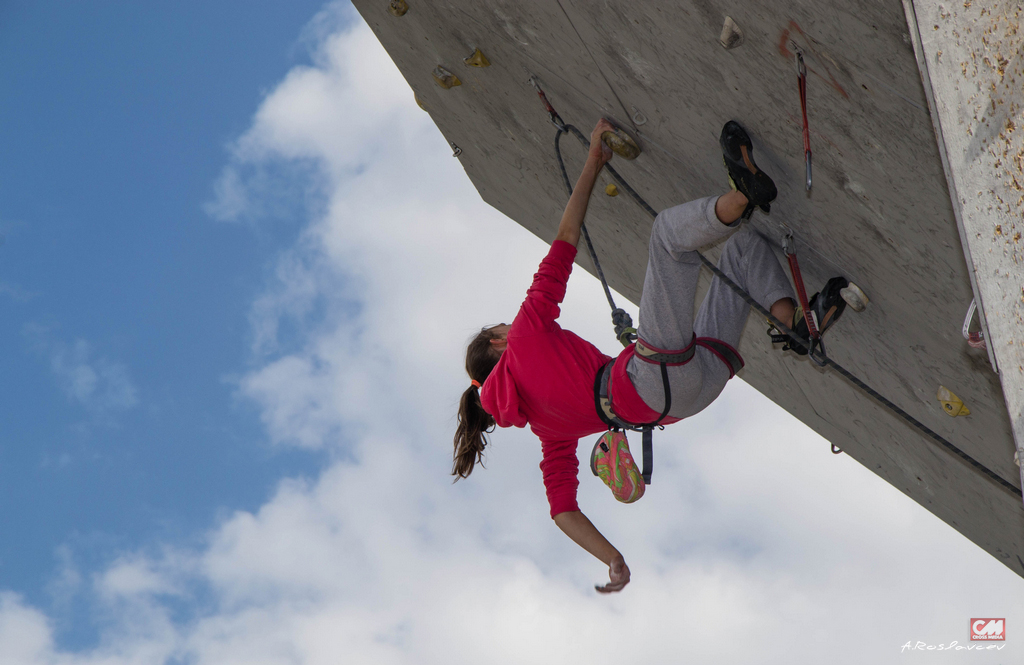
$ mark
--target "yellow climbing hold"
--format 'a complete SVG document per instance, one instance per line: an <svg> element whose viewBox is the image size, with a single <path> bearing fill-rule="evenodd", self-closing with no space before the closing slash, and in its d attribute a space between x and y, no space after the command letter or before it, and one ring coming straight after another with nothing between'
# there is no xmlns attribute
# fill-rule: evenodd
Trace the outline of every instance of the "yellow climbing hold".
<svg viewBox="0 0 1024 665"><path fill-rule="evenodd" d="M940 402L943 408L944 412L952 417L961 416L968 416L971 412L960 398L944 386L940 385L937 394L937 398Z"/></svg>
<svg viewBox="0 0 1024 665"><path fill-rule="evenodd" d="M449 89L453 87L461 85L461 81L459 78L443 67L438 66L433 70L432 75L436 83L441 87L445 89Z"/></svg>
<svg viewBox="0 0 1024 665"><path fill-rule="evenodd" d="M490 61L482 52L479 48L476 48L470 56L464 59L464 63L469 66L477 67L481 68L490 66Z"/></svg>
<svg viewBox="0 0 1024 665"><path fill-rule="evenodd" d="M605 191L606 195L614 197L618 195L619 193L618 189L616 185L611 183L605 187Z"/></svg>

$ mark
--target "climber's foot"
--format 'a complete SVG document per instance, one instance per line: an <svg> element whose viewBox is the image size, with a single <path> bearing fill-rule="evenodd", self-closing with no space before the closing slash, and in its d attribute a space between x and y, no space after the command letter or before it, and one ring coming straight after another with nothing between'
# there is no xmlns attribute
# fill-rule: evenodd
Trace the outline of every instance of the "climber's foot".
<svg viewBox="0 0 1024 665"><path fill-rule="evenodd" d="M777 197L777 189L773 181L763 170L759 169L753 159L753 148L750 138L741 125L734 121L729 121L723 128L720 139L724 160L727 167L731 186L746 197L749 201L742 217L749 218L755 207L760 207L763 212L770 213L770 203Z"/></svg>

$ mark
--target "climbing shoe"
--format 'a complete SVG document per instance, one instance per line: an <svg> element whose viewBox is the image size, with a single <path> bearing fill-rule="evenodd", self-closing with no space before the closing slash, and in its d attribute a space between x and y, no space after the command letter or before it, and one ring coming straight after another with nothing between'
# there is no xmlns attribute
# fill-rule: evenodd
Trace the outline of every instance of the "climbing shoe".
<svg viewBox="0 0 1024 665"><path fill-rule="evenodd" d="M753 148L749 136L740 124L730 120L723 128L720 139L723 156L728 172L731 186L746 196L749 202L743 214L743 219L749 219L755 207L759 207L765 213L770 213L770 202L777 197L777 189L772 179L762 170L757 167L752 156Z"/></svg>
<svg viewBox="0 0 1024 665"><path fill-rule="evenodd" d="M615 499L624 503L633 503L643 496L645 489L644 480L630 453L626 436L621 431L608 431L595 444L591 457L591 471L597 476L610 488Z"/></svg>
<svg viewBox="0 0 1024 665"><path fill-rule="evenodd" d="M840 291L847 288L849 283L845 278L840 276L831 278L826 284L822 291L813 295L808 303L820 335L822 335L837 322L845 310L847 304ZM795 313L793 331L804 341L811 341L805 313L802 307L798 306ZM773 344L777 337L782 337L777 341L784 341L783 350L792 350L800 355L807 355L808 350L794 342L784 335L779 336L773 335Z"/></svg>

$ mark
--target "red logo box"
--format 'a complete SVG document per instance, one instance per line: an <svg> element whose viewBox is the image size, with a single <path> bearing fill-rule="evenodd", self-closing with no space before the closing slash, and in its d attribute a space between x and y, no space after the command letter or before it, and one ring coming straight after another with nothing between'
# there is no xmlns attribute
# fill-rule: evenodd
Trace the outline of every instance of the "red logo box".
<svg viewBox="0 0 1024 665"><path fill-rule="evenodd" d="M1005 619L1001 618L972 618L970 621L970 641L1005 641Z"/></svg>

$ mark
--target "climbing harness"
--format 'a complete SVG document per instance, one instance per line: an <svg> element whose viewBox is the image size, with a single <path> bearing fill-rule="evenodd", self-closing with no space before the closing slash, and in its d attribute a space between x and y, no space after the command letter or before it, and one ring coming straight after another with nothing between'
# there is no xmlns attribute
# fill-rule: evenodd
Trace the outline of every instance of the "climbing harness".
<svg viewBox="0 0 1024 665"><path fill-rule="evenodd" d="M1023 498L1021 490L925 425L879 393L828 356L810 341L806 341L775 317L698 250L697 255L703 264L723 283L791 340L791 344L807 349L809 354L819 366L830 367L863 392L965 463L974 468L1004 491L1017 499ZM613 321L616 327L616 335L625 346L635 338L636 332L627 313L615 308L607 282L601 270L592 244L584 225L583 232L597 273L613 311ZM578 129L563 122L546 97L535 78L531 78L530 82L536 90L558 132L555 138L555 152L564 182L571 195L571 188L559 147L562 134L571 132L586 146L588 141ZM618 173L609 163L605 167L620 189L624 191L653 219L657 217L657 213ZM599 416L605 413L601 405L599 388L605 383L604 397L608 394L606 388L612 362L611 360L597 375L595 382L595 396ZM647 478L651 469L648 440L644 442L644 467ZM620 426L610 417L605 424L636 430L640 426L624 423ZM663 377L666 387L666 416L669 402L667 371L663 367ZM809 137L805 144L809 166ZM616 317L616 310L625 316ZM644 437L649 440L649 430ZM833 452L839 450L833 445Z"/></svg>
<svg viewBox="0 0 1024 665"><path fill-rule="evenodd" d="M653 468L653 431L656 427L662 429L661 421L667 416L671 406L671 393L667 370L667 362L660 363L665 396L665 406L658 418L653 422L642 424L636 424L625 421L615 414L610 396L611 374L615 360L611 359L597 373L594 387L595 405L598 416L610 430L628 430L642 433L642 476L645 484L650 484Z"/></svg>
<svg viewBox="0 0 1024 665"><path fill-rule="evenodd" d="M672 351L656 348L638 337L633 348L633 356L644 362L659 365L664 389L664 407L657 419L652 422L639 424L631 423L621 418L615 413L610 393L612 367L616 361L612 360L602 366L596 377L594 389L596 410L602 421L612 430L627 430L642 432L642 453L643 465L642 476L646 484L650 484L653 467L653 428L663 429L661 422L667 417L671 407L671 391L667 367L685 365L693 359L698 346L706 348L724 362L730 371L730 380L745 364L737 351L723 341L708 337L698 337L694 334L686 349Z"/></svg>
<svg viewBox="0 0 1024 665"><path fill-rule="evenodd" d="M635 355L642 360L654 364L662 364L674 366L680 366L689 362L693 357L695 353L695 343L696 337L694 333L693 338L688 346L684 349L677 351L668 351L656 348L650 345L638 337L634 350Z"/></svg>
<svg viewBox="0 0 1024 665"><path fill-rule="evenodd" d="M798 84L802 114L803 124L803 139L805 155L806 183L805 181L806 191L810 192L812 185L812 155L810 145L810 137L806 103L807 93L807 72L802 53L797 47L796 52L796 63L798 79Z"/></svg>

